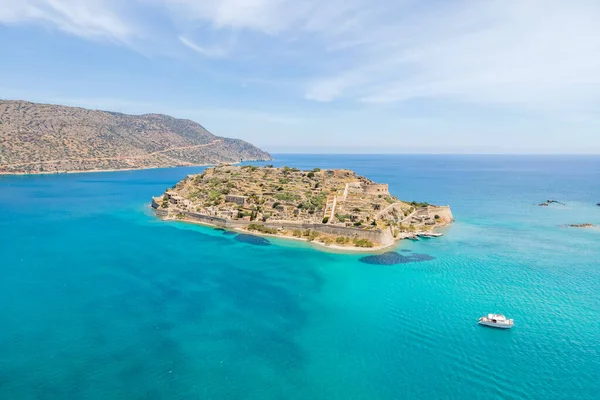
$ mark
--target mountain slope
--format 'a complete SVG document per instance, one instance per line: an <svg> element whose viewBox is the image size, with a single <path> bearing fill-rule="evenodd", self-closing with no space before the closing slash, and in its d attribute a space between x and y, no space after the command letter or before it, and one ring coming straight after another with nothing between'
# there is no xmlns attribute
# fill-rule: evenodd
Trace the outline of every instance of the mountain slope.
<svg viewBox="0 0 600 400"><path fill-rule="evenodd" d="M270 160L269 154L242 140L219 137L212 134L196 122L158 114L132 115L56 105L39 104L22 101L0 101L0 173L26 173L110 170L212 164L245 160Z"/></svg>

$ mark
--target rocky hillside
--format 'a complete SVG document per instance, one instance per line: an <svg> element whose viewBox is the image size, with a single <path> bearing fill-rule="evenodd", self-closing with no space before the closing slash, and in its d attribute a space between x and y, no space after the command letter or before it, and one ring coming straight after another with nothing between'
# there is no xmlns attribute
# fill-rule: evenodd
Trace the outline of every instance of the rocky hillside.
<svg viewBox="0 0 600 400"><path fill-rule="evenodd" d="M0 174L23 173L42 173L164 167L238 162L242 160L270 160L269 154L242 140L219 137L212 134L196 122L180 119L158 114L131 115L55 105L39 104L21 101L0 101Z"/></svg>
<svg viewBox="0 0 600 400"><path fill-rule="evenodd" d="M287 167L279 168L250 166L235 166L225 165L206 169L201 175L190 175L153 202L175 216L183 210L213 217L236 220L245 218L249 221L281 221L337 225L369 229L395 227L407 228L411 225L422 228L451 223L452 217L449 208L434 207L426 203L409 203L401 201L390 194L387 184L378 184L349 170L321 170L317 168L307 172Z"/></svg>

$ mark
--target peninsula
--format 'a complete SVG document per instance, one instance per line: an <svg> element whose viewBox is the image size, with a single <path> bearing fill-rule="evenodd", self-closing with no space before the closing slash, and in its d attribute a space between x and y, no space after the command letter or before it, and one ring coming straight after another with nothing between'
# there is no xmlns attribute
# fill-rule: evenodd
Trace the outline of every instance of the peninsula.
<svg viewBox="0 0 600 400"><path fill-rule="evenodd" d="M152 206L159 217L201 223L218 227L310 241L328 246L356 250L374 250L387 247L402 239L423 236L435 236L434 229L452 223L453 217L449 206L435 206L424 203L402 201L390 194L387 184L378 184L349 170L322 170L318 168L308 171L291 168L223 165L207 169L201 174L188 176L161 195L152 199Z"/></svg>
<svg viewBox="0 0 600 400"><path fill-rule="evenodd" d="M269 154L242 140L215 136L199 124L193 121L157 114L132 115L57 105L32 103L23 101L0 101L0 174L32 174L156 168L179 166L212 165L224 162L231 163L254 160L271 160Z"/></svg>

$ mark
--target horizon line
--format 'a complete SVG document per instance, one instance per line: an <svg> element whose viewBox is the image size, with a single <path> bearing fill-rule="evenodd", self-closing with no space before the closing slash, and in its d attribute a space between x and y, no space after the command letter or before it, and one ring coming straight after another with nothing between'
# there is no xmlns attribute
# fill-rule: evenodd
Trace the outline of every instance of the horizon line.
<svg viewBox="0 0 600 400"><path fill-rule="evenodd" d="M385 152L379 153L375 152L365 153L358 153L350 152L346 153L338 152L329 153L325 152L304 152L272 151L267 151L271 154L305 155L403 155L410 156L412 155L417 156L421 155L440 156L600 156L600 152L596 153L433 153L420 152L418 153L400 153L402 152L394 153Z"/></svg>

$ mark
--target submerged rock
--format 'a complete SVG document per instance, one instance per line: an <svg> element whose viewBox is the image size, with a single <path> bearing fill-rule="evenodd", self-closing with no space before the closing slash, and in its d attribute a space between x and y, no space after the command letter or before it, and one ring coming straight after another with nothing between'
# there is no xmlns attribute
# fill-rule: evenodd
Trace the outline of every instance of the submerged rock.
<svg viewBox="0 0 600 400"><path fill-rule="evenodd" d="M556 204L565 205L565 204L559 201L550 199L542 203L538 204L538 206L546 207L550 205L551 204Z"/></svg>
<svg viewBox="0 0 600 400"><path fill-rule="evenodd" d="M415 253L408 255L403 255L396 252L387 252L382 254L376 255L367 256L360 259L361 262L369 264L384 265L391 265L430 261L436 258L426 254L419 254Z"/></svg>
<svg viewBox="0 0 600 400"><path fill-rule="evenodd" d="M223 235L231 236L236 235L238 234L236 232L224 230L223 233Z"/></svg>
<svg viewBox="0 0 600 400"><path fill-rule="evenodd" d="M271 244L270 241L262 237L252 235L244 234L238 234L235 238L237 241L250 244L261 246L268 246Z"/></svg>
<svg viewBox="0 0 600 400"><path fill-rule="evenodd" d="M568 228L591 228L595 227L595 225L590 223L584 223L582 224L572 224L564 225L561 227Z"/></svg>

